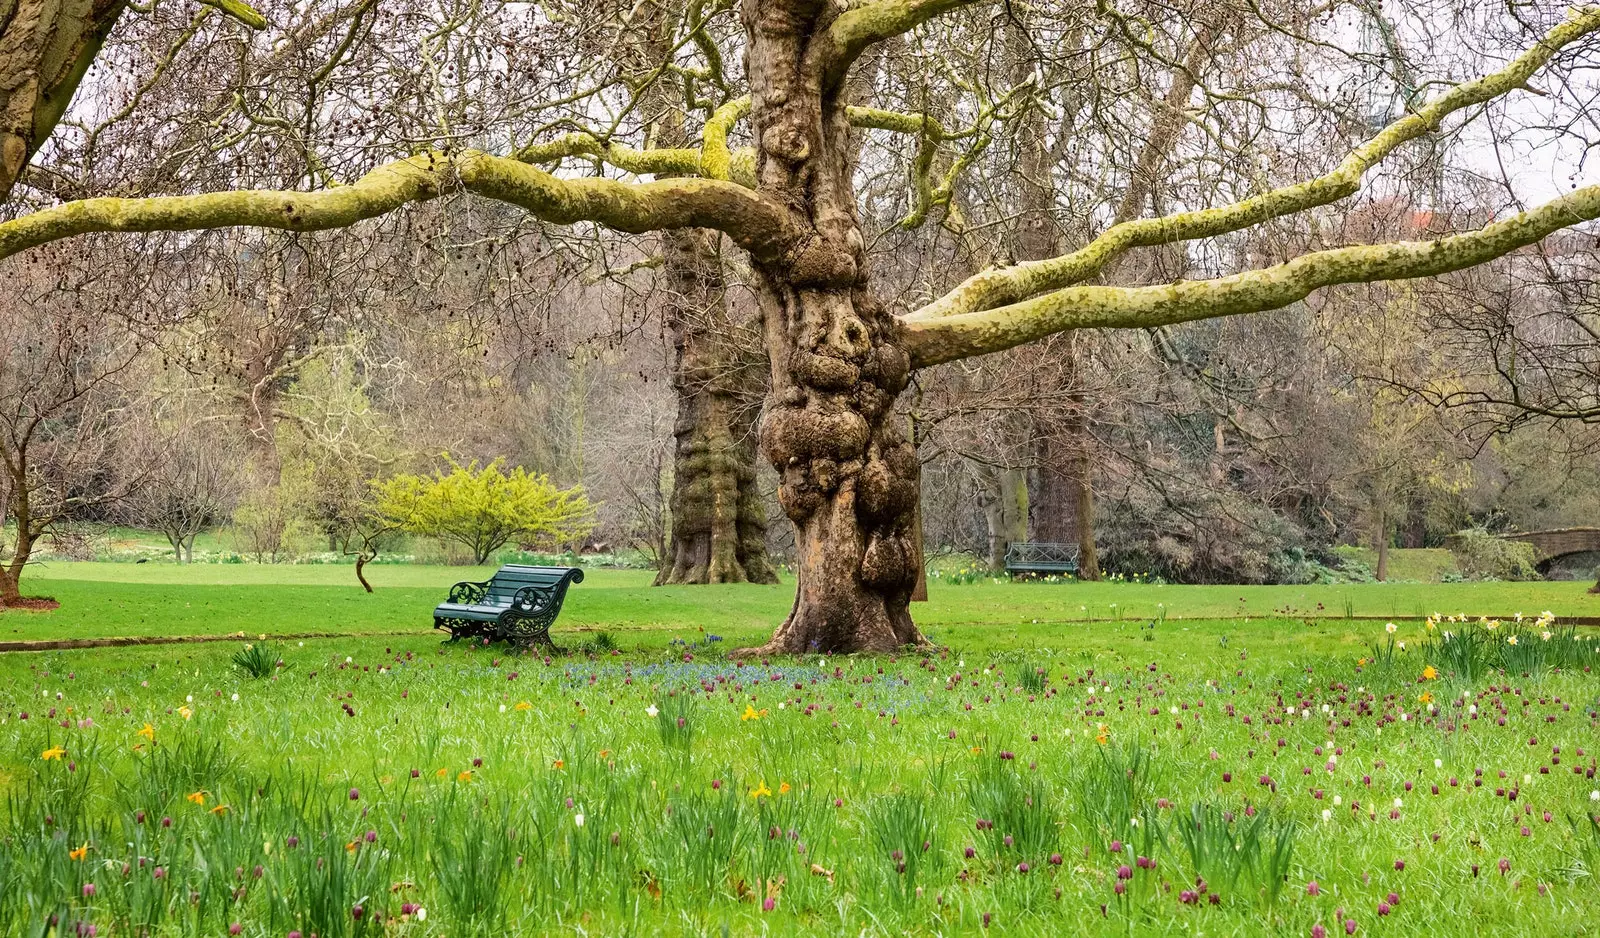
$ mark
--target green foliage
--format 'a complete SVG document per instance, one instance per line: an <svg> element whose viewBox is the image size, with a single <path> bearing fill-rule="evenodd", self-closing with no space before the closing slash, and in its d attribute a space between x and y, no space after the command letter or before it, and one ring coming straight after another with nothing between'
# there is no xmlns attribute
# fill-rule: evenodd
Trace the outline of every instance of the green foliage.
<svg viewBox="0 0 1600 938"><path fill-rule="evenodd" d="M232 663L251 677L257 679L269 676L283 664L275 648L264 642L248 643L231 657Z"/></svg>
<svg viewBox="0 0 1600 938"><path fill-rule="evenodd" d="M1451 550L1463 575L1472 579L1521 581L1541 579L1534 565L1537 556L1533 546L1525 542L1509 540L1497 537L1482 528L1472 528L1460 532L1451 539Z"/></svg>
<svg viewBox="0 0 1600 938"><path fill-rule="evenodd" d="M579 485L561 490L542 474L530 473L520 466L507 473L501 459L480 468L476 460L465 467L451 460L449 473L437 471L430 475L401 475L373 483L377 511L390 525L409 533L458 544L469 550L475 564L484 564L513 539L561 544L585 536L593 527L594 508Z"/></svg>
<svg viewBox="0 0 1600 938"><path fill-rule="evenodd" d="M1243 876L1259 888L1269 904L1276 901L1282 890L1293 855L1297 826L1293 819L1279 819L1266 807L1249 810L1242 821L1232 812L1208 803L1195 803L1188 816L1175 823L1189 861L1190 870L1215 892L1233 892Z"/></svg>

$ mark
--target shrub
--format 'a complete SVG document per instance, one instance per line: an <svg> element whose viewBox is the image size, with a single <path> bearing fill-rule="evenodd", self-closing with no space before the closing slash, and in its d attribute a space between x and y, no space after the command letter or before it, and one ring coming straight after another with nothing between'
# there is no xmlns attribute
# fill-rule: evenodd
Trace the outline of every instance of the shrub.
<svg viewBox="0 0 1600 938"><path fill-rule="evenodd" d="M1536 554L1532 545L1524 542L1509 540L1494 535L1482 528L1473 528L1460 532L1452 538L1450 548L1463 575L1469 578L1489 580L1535 580L1541 578L1535 567Z"/></svg>
<svg viewBox="0 0 1600 938"><path fill-rule="evenodd" d="M593 508L580 485L561 490L544 475L531 473L520 467L506 473L501 459L480 468L476 462L464 466L450 461L450 473L436 472L430 475L401 475L374 484L378 513L395 529L458 544L470 551L476 564L485 564L513 539L528 540L543 538L555 543L569 542L587 534L593 528Z"/></svg>

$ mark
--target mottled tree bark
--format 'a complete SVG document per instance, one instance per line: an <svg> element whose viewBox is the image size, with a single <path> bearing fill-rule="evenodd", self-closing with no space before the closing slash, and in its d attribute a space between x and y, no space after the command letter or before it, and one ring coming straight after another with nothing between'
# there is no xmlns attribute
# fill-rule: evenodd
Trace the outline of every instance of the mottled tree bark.
<svg viewBox="0 0 1600 938"><path fill-rule="evenodd" d="M0 201L4 201L39 146L49 137L106 37L128 4L121 0L0 0Z"/></svg>
<svg viewBox="0 0 1600 938"><path fill-rule="evenodd" d="M798 586L794 609L759 653L882 651L924 643L909 614L909 601L917 576L913 531L919 472L917 455L900 431L893 404L909 380L909 356L897 343L897 323L869 291L864 245L850 173L849 132L839 85L808 59L808 39L818 35L838 8L824 2L746 3L741 10L749 40L746 69L751 82L759 191L783 205L806 236L784 259L755 263L773 377L761 430L761 450L780 474L780 503L796 527Z"/></svg>

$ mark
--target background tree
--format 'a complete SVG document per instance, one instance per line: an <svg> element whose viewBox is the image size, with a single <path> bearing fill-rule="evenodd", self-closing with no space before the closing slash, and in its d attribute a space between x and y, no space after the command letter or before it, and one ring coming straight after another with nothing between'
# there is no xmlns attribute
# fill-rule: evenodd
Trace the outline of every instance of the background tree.
<svg viewBox="0 0 1600 938"><path fill-rule="evenodd" d="M176 407L177 413L151 413L149 417L137 420L128 444L138 452L117 454L115 462L121 474L144 469L125 483L127 493L119 505L119 515L130 524L160 531L171 545L177 563L193 563L196 536L225 522L231 515L243 482L238 453L206 423Z"/></svg>
<svg viewBox="0 0 1600 938"><path fill-rule="evenodd" d="M60 290L54 276L15 282L0 310L0 454L0 606L21 604L21 578L42 536L73 515L89 514L115 504L142 475L135 462L125 467L122 481L108 478L116 435L128 422L125 378L138 359L143 341L106 315L97 288L116 287L114 278L79 285L77 290Z"/></svg>
<svg viewBox="0 0 1600 938"><path fill-rule="evenodd" d="M529 473L520 466L507 473L498 460L480 468L476 462L463 466L452 462L448 474L438 470L429 476L399 475L375 484L376 512L394 528L418 536L438 538L467 548L474 564L487 564L501 548L514 540L546 544L558 548L586 535L592 527L593 508L580 488L558 489L545 476Z"/></svg>

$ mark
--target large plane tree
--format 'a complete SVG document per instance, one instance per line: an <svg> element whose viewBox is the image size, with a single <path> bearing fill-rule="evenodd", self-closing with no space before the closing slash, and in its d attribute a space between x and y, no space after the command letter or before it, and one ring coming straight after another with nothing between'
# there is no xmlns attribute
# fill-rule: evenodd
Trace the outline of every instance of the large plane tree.
<svg viewBox="0 0 1600 938"><path fill-rule="evenodd" d="M761 451L780 475L780 504L796 527L798 584L794 609L760 652L879 651L925 643L908 610L919 556L914 540L919 460L895 411L916 369L995 352L1078 328L1141 328L1276 309L1331 285L1432 276L1484 263L1600 214L1600 186L1577 188L1546 204L1461 232L1428 240L1329 247L1203 279L1132 285L1106 284L1102 273L1131 249L1196 242L1304 215L1357 193L1367 172L1402 146L1527 85L1553 58L1580 50L1600 27L1600 9L1576 10L1503 68L1472 81L1437 88L1322 174L1283 186L1257 185L1255 167L1219 158L1246 197L1118 223L1066 254L984 269L918 309L891 309L875 293L859 206L851 128L867 126L933 140L953 132L924 115L872 109L850 101L848 78L864 55L884 44L913 45L943 17L1011 16L1014 10L980 0L746 0L740 5L690 4L690 15L736 26L713 37L711 27L690 32L682 57L659 75L711 72L729 92L698 129L696 146L632 148L585 130L554 136L559 120L538 125L544 138L497 153L464 147L449 133L346 184L301 191L242 190L140 198L90 198L54 205L0 224L0 258L86 232L188 230L248 225L302 231L350 226L416 202L464 192L509 203L550 224L599 226L627 233L698 228L719 231L747 254L761 311L772 380L759 430ZM918 156L911 173L923 203L949 198L941 161ZM628 173L627 179L547 171L540 167L577 155ZM1097 10L1136 47L1147 25L1102 3ZM612 86L596 92L612 111L627 110ZM1280 28L1289 41L1313 45L1290 24ZM732 50L742 55L742 71L722 64ZM729 146L741 134L754 144L745 150ZM449 27L471 32L465 16ZM640 95L647 81L621 89Z"/></svg>

